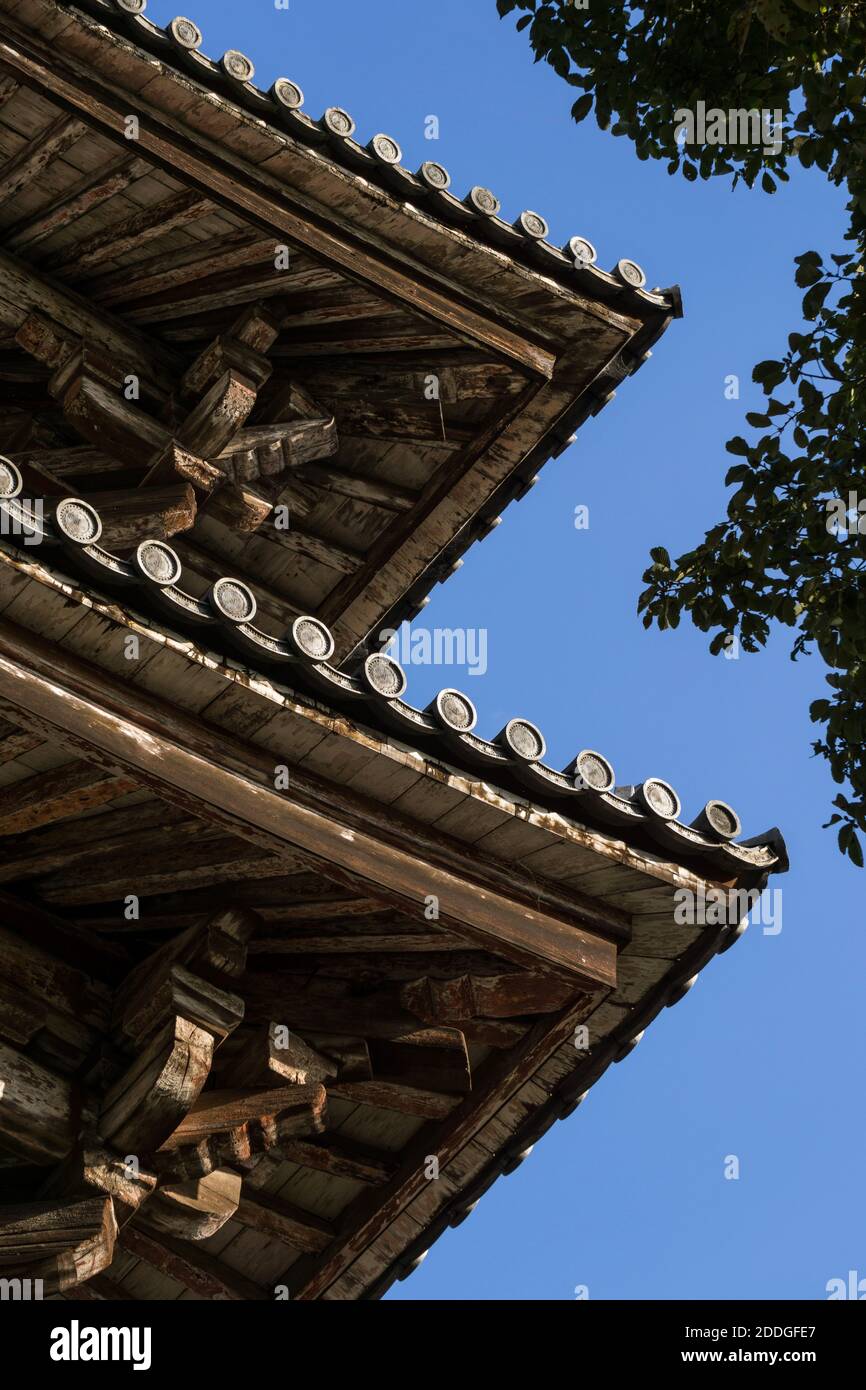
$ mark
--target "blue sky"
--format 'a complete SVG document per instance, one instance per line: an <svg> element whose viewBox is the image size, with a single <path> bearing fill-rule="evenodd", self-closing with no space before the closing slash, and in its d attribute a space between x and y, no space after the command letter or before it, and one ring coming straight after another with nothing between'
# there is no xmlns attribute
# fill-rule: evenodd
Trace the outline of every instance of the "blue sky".
<svg viewBox="0 0 866 1390"><path fill-rule="evenodd" d="M528 207L546 216L555 242L580 233L595 243L605 269L626 255L644 265L650 285L682 285L686 316L659 342L652 360L564 454L447 585L436 590L424 624L487 628L490 670L481 678L456 670L411 668L409 698L422 706L441 685L463 685L480 708L479 731L491 736L511 715L524 714L543 727L555 767L589 746L609 756L622 783L660 775L678 788L689 820L710 796L731 801L750 835L779 823L788 841L793 870L774 884L783 889L783 931L772 937L754 925L735 948L709 966L684 1002L662 1015L626 1062L608 1072L573 1118L554 1127L518 1172L498 1182L465 1224L436 1243L423 1267L388 1297L411 1300L570 1300L581 1283L593 1299L824 1298L827 1280L866 1270L862 1185L864 1163L862 994L866 876L837 854L833 832L821 831L835 790L824 762L811 757L808 706L825 688L819 658L789 662L790 631L779 634L766 652L734 661L709 656L706 638L684 621L675 633L645 632L634 611L650 546L689 549L724 513L725 442L762 398L750 382L753 363L780 354L801 319L792 258L807 249L842 251L843 201L816 171L797 173L776 195L670 178L662 164L639 162L630 144L569 120L573 92L545 65L534 66L526 37L498 19L494 0L292 0L284 11L269 0L203 0L189 16L200 24L209 56L237 47L253 58L260 86L283 74L303 86L309 115L337 104L352 112L363 142L380 130L399 140L410 168L431 157L447 166L460 196L477 182L495 190L509 219ZM167 0L150 0L147 16L164 25L177 13ZM740 376L741 400L725 400L725 377ZM439 116L440 141L424 139L425 117ZM728 1154L740 1158L740 1180L724 1180ZM575 530L574 510L589 506L590 529Z"/></svg>

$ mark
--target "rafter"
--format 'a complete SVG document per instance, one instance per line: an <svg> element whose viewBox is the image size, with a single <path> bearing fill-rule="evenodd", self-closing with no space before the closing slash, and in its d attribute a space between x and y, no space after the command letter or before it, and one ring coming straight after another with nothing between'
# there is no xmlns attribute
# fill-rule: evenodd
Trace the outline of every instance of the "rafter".
<svg viewBox="0 0 866 1390"><path fill-rule="evenodd" d="M148 167L146 160L129 156L120 156L95 171L86 174L44 209L19 220L6 232L5 243L9 249L16 251L28 249L84 216L146 174Z"/></svg>
<svg viewBox="0 0 866 1390"><path fill-rule="evenodd" d="M576 985L592 982L616 984L616 948L613 942L577 924L596 914L588 904L577 904L571 922L517 900L503 886L479 891L479 874L468 858L457 873L419 846L412 851L391 840L373 825L366 805L351 814L352 798L330 786L320 787L300 771L293 774L291 796L273 789L273 759L222 732L213 734L200 723L126 685L115 691L116 682L6 623L0 622L0 696L23 711L17 718L32 728L49 727L57 739L91 747L95 760L109 759L173 804L196 805L196 813L271 852L289 851L310 858L315 867L338 879L343 875L370 883L375 892L416 918L432 893L439 899L441 925L520 965L557 971ZM141 729L149 733L145 750Z"/></svg>
<svg viewBox="0 0 866 1390"><path fill-rule="evenodd" d="M0 169L0 203L10 200L26 186L36 180L44 169L88 132L87 124L73 117L62 117L47 129L42 131L28 143Z"/></svg>

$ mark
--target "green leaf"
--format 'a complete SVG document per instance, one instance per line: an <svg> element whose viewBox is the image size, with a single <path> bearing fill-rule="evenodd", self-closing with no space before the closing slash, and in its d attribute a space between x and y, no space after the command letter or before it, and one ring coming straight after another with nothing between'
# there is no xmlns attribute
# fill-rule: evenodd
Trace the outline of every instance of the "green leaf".
<svg viewBox="0 0 866 1390"><path fill-rule="evenodd" d="M594 99L592 93L587 93L576 100L571 109L572 118L577 122L583 121L592 109Z"/></svg>
<svg viewBox="0 0 866 1390"><path fill-rule="evenodd" d="M736 436L726 442L725 448L729 453L740 456L747 456L749 453L749 446L746 440L739 436Z"/></svg>

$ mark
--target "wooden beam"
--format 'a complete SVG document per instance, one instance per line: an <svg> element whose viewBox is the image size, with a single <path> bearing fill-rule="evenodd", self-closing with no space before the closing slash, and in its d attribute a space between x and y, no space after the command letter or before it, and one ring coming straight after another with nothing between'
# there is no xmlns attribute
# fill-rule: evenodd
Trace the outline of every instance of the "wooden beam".
<svg viewBox="0 0 866 1390"><path fill-rule="evenodd" d="M99 1122L99 1133L119 1152L144 1157L153 1153L174 1131L198 1096L209 1074L214 1045L214 1036L183 1017L176 1017L149 1044L118 1081L109 1088L103 1099Z"/></svg>
<svg viewBox="0 0 866 1390"><path fill-rule="evenodd" d="M26 713L29 726L48 729L63 742L123 768L160 795L275 853L289 849L307 856L329 876L349 873L354 884L361 880L414 916L423 911L431 894L439 899L440 925L520 965L558 971L577 984L596 983L616 986L616 945L590 930L514 900L503 889L482 888L467 856L459 874L420 849L414 852L390 842L380 829L370 826L370 813L365 805L354 822L345 797L334 802L334 787L294 774L290 795L273 790L273 760L221 731L217 732L122 683L118 683L5 622L0 622L0 697ZM580 903L574 917L591 915Z"/></svg>
<svg viewBox="0 0 866 1390"><path fill-rule="evenodd" d="M95 232L88 238L71 246L57 257L51 257L52 270L57 271L72 266L78 276L104 261L122 258L127 251L139 248L148 241L162 237L201 218L209 209L208 200L193 192L183 192L166 198L156 205L142 209L133 214Z"/></svg>
<svg viewBox="0 0 866 1390"><path fill-rule="evenodd" d="M465 1035L455 1030L442 1030L440 1038L434 1043L416 1043L399 1040L374 1039L370 1041L370 1054L375 1080L405 1082L417 1089L456 1095L468 1094L472 1088L472 1075Z"/></svg>
<svg viewBox="0 0 866 1390"><path fill-rule="evenodd" d="M39 1194L42 1198L57 1197L78 1198L82 1199L98 1195L111 1197L114 1213L119 1227L125 1225L154 1193L158 1180L156 1174L146 1171L106 1149L95 1135L88 1135L59 1168L55 1169Z"/></svg>
<svg viewBox="0 0 866 1390"><path fill-rule="evenodd" d="M114 471L121 471L125 465L113 457L88 445L80 446L32 449L6 455L19 467L28 465L37 469L44 469L58 479Z"/></svg>
<svg viewBox="0 0 866 1390"><path fill-rule="evenodd" d="M133 547L145 539L168 540L177 534L191 529L195 523L197 511L195 491L189 483L179 483L173 486L149 487L123 491L88 494L88 502L96 508L103 525L101 544L110 548L124 549Z"/></svg>
<svg viewBox="0 0 866 1390"><path fill-rule="evenodd" d="M507 1018L540 1013L551 1013L563 1008L573 992L568 985L546 974L515 972L498 976L476 976L466 975L451 980L424 978L407 984L400 990L400 1002L412 1013L424 1021L435 1023L456 1021L480 1017Z"/></svg>
<svg viewBox="0 0 866 1390"><path fill-rule="evenodd" d="M415 493L385 481L315 464L308 464L299 468L297 476L303 481L321 489L394 512L407 512L412 510L418 499Z"/></svg>
<svg viewBox="0 0 866 1390"><path fill-rule="evenodd" d="M214 1235L229 1221L237 1217L242 1188L242 1177L229 1169L217 1169L204 1177L185 1182L163 1184L142 1215L142 1223L150 1230L184 1240L199 1241Z"/></svg>
<svg viewBox="0 0 866 1390"><path fill-rule="evenodd" d="M505 321L491 308L466 305L466 291L447 284L442 276L416 267L402 268L385 249L376 247L369 236L354 238L340 222L312 221L306 208L293 199L287 183L209 143L206 151L184 124L148 106L142 118L139 145L156 164L173 177L179 177L201 197L242 215L284 240L307 249L359 280L377 288L387 297L442 324L470 343L484 343L499 355L513 359L548 380L554 373L555 353ZM0 58L8 72L84 115L119 143L124 137L130 97L116 94L89 71L53 52L36 37L15 32L15 41L0 43Z"/></svg>
<svg viewBox="0 0 866 1390"><path fill-rule="evenodd" d="M160 1027L165 1019L181 1015L212 1036L217 1047L239 1025L244 1015L243 1001L235 994L192 972L180 963L170 962L155 973L147 973L141 978L136 973L130 989L120 988L115 999L113 1025L118 1042L137 1045Z"/></svg>
<svg viewBox="0 0 866 1390"><path fill-rule="evenodd" d="M108 1267L113 1259L117 1229L111 1199L105 1197L0 1207L0 1274L43 1280L43 1295L50 1296L84 1283Z"/></svg>
<svg viewBox="0 0 866 1390"><path fill-rule="evenodd" d="M300 1104L296 1095L282 1109L266 1114L260 1114L233 1128L215 1131L193 1144L172 1148L163 1148L153 1157L153 1165L164 1180L185 1181L205 1176L219 1168L228 1166L249 1169L261 1161L263 1156L282 1153L287 1142L297 1138L310 1139L322 1134L326 1126L326 1092L322 1087L294 1088L308 1093L306 1102Z"/></svg>
<svg viewBox="0 0 866 1390"><path fill-rule="evenodd" d="M87 124L75 118L61 117L53 126L40 132L0 169L0 203L10 200L24 188L38 180L43 170L53 161L60 158L66 150L88 132Z"/></svg>
<svg viewBox="0 0 866 1390"><path fill-rule="evenodd" d="M306 531L295 523L289 529L279 530L273 527L262 533L262 537L271 543L278 545L293 554L299 554L314 560L323 565L344 574L354 574L363 563L364 557L360 552L352 551L329 540L325 540Z"/></svg>
<svg viewBox="0 0 866 1390"><path fill-rule="evenodd" d="M122 1232L119 1241L121 1248L148 1264L153 1268L204 1298L234 1301L268 1301L270 1296L269 1292L224 1264L202 1249L194 1249L168 1235L162 1235L159 1240L132 1225Z"/></svg>
<svg viewBox="0 0 866 1390"><path fill-rule="evenodd" d="M72 1084L69 1079L58 1075L0 1041L0 1152L24 1164L43 1165L58 1162L65 1158L75 1141L75 1110ZM0 1220L5 1208L0 1207Z"/></svg>
<svg viewBox="0 0 866 1390"><path fill-rule="evenodd" d="M337 1062L317 1052L284 1025L272 1022L258 1028L245 1039L241 1048L217 1073L221 1088L275 1087L281 1085L317 1085L337 1076L339 1068Z"/></svg>
<svg viewBox="0 0 866 1390"><path fill-rule="evenodd" d="M414 1087L404 1083L372 1080L368 1082L339 1083L329 1086L329 1095L352 1103L432 1120L441 1120L446 1118L460 1102L460 1095L452 1096Z"/></svg>
<svg viewBox="0 0 866 1390"><path fill-rule="evenodd" d="M147 339L139 330L131 328L110 314L95 308L83 299L4 251L0 251L0 298L14 307L21 325L34 311L40 313L74 338L91 342L113 358L125 373L138 371L144 380L170 392L172 385L172 373L178 360L172 351Z"/></svg>
<svg viewBox="0 0 866 1390"><path fill-rule="evenodd" d="M286 1141L282 1147L282 1155L285 1159L310 1169L372 1186L380 1186L388 1181L396 1169L399 1160L385 1151L376 1151L346 1139L339 1135L316 1140L295 1139Z"/></svg>
<svg viewBox="0 0 866 1390"><path fill-rule="evenodd" d="M116 800L137 789L137 783L130 778L87 763L77 762L46 773L40 773L0 791L0 835L13 835L77 815L84 811Z"/></svg>
<svg viewBox="0 0 866 1390"><path fill-rule="evenodd" d="M149 166L145 160L128 156L119 157L95 171L85 173L78 182L38 213L26 215L6 231L5 244L10 250L19 251L30 248L84 216L147 173Z"/></svg>
<svg viewBox="0 0 866 1390"><path fill-rule="evenodd" d="M254 382L233 368L224 373L208 391L177 431L178 442L185 448L203 457L218 456L235 436L240 427L249 415L256 401L257 387Z"/></svg>
<svg viewBox="0 0 866 1390"><path fill-rule="evenodd" d="M325 1250L335 1237L336 1231L332 1224L291 1204L277 1196L258 1190L254 1195L249 1194L246 1188L237 1208L235 1219L242 1225L275 1239L283 1241L300 1251L316 1253Z"/></svg>
<svg viewBox="0 0 866 1390"><path fill-rule="evenodd" d="M324 1103L324 1089L318 1085L307 1085L233 1091L209 1091L200 1096L161 1147L163 1153L194 1146L211 1135L236 1129L252 1120L257 1120L264 1116L295 1114L301 1123L305 1123L310 1116L321 1111Z"/></svg>

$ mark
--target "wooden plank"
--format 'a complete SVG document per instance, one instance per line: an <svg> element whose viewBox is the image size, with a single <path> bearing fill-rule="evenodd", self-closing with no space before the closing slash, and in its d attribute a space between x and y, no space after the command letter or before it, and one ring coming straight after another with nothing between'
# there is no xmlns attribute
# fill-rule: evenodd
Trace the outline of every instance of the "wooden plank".
<svg viewBox="0 0 866 1390"><path fill-rule="evenodd" d="M197 511L195 492L189 482L159 487L144 487L129 491L88 493L88 501L98 511L103 529L100 543L105 547L122 549L131 548L146 539L168 540L177 534L191 529L195 523Z"/></svg>
<svg viewBox="0 0 866 1390"><path fill-rule="evenodd" d="M96 1275L83 1284L76 1286L71 1296L73 1301L78 1300L102 1302L107 1301L134 1301L134 1296L125 1290L122 1285L115 1280L105 1275Z"/></svg>
<svg viewBox="0 0 866 1390"><path fill-rule="evenodd" d="M57 1201L3 1207L0 1211L0 1269L6 1277L10 1274L43 1280L43 1294L53 1295L87 1281L107 1268L113 1259L117 1229L111 1199L103 1197L80 1200Z"/></svg>
<svg viewBox="0 0 866 1390"><path fill-rule="evenodd" d="M140 146L168 175L181 178L202 197L236 213L241 210L258 224L346 270L351 277L376 286L393 299L449 326L456 334L474 344L480 342L548 379L554 374L555 353L482 310L466 306L464 297L442 291L427 271L408 272L374 246L368 237L354 240L341 225L314 223L293 201L285 183L211 145L206 154L188 128L164 114L149 109L141 123ZM72 64L45 49L36 39L16 35L16 43L0 43L0 56L7 71L53 97L59 97L117 140L123 137L130 98L116 96L89 72L86 83Z"/></svg>
<svg viewBox="0 0 866 1390"><path fill-rule="evenodd" d="M194 1145L214 1134L235 1129L252 1120L274 1114L296 1114L301 1121L321 1111L324 1100L324 1089L318 1085L284 1086L243 1091L209 1091L200 1096L161 1147L164 1153Z"/></svg>
<svg viewBox="0 0 866 1390"><path fill-rule="evenodd" d="M122 1249L144 1261L153 1268L204 1298L234 1301L264 1301L270 1298L269 1292L224 1264L202 1249L193 1249L184 1243L166 1235L161 1236L158 1240L136 1227L129 1227L121 1233L119 1244Z"/></svg>
<svg viewBox="0 0 866 1390"><path fill-rule="evenodd" d="M41 746L42 742L40 736L22 732L5 735L0 742L0 767L15 760Z"/></svg>
<svg viewBox="0 0 866 1390"><path fill-rule="evenodd" d="M119 1153L144 1155L154 1152L174 1131L198 1096L209 1074L214 1044L213 1034L178 1016L156 1036L118 1081L109 1088L103 1099L99 1124L99 1132Z"/></svg>
<svg viewBox="0 0 866 1390"><path fill-rule="evenodd" d="M409 512L415 505L418 497L415 493L385 481L315 464L307 464L298 470L298 475L303 481L334 494L351 498L393 512Z"/></svg>
<svg viewBox="0 0 866 1390"><path fill-rule="evenodd" d="M244 1043L241 1050L218 1072L220 1087L231 1089L259 1086L300 1085L320 1084L338 1075L338 1063L312 1048L283 1024L269 1023L255 1030Z"/></svg>
<svg viewBox="0 0 866 1390"><path fill-rule="evenodd" d="M327 1248L337 1234L332 1224L278 1197L262 1191L256 1191L254 1195L245 1188L235 1216L241 1225L282 1241L301 1251L316 1253Z"/></svg>
<svg viewBox="0 0 866 1390"><path fill-rule="evenodd" d="M312 1170L378 1187L387 1182L395 1170L398 1160L384 1152L378 1152L344 1138L330 1136L321 1140L290 1139L282 1145L282 1153L285 1159Z"/></svg>
<svg viewBox="0 0 866 1390"><path fill-rule="evenodd" d="M443 953L459 952L465 950L465 942L459 937L442 932L437 934L420 932L411 934L397 931L385 934L365 931L356 931L344 934L338 930L332 935L314 935L300 932L289 936L262 937L251 943L250 953L254 955L279 956L316 955L351 956L388 954ZM327 916L343 919L343 912L333 904L327 904L328 912L321 911L315 915L320 918ZM291 922L296 915L290 907L285 918L281 915L280 920ZM372 911L378 916L382 911L382 903L372 904ZM345 916L355 915L348 910Z"/></svg>
<svg viewBox="0 0 866 1390"><path fill-rule="evenodd" d="M0 835L14 835L77 815L84 811L116 800L137 789L137 783L131 778L112 773L88 763L78 762L47 773L41 773L0 791Z"/></svg>
<svg viewBox="0 0 866 1390"><path fill-rule="evenodd" d="M229 1169L215 1169L211 1174L185 1182L163 1183L155 1197L142 1214L141 1223L150 1230L184 1240L199 1241L215 1235L229 1221L237 1217L242 1188L242 1177Z"/></svg>
<svg viewBox="0 0 866 1390"><path fill-rule="evenodd" d="M444 1120L460 1102L459 1096L451 1096L411 1086L403 1083L373 1080L369 1082L352 1082L330 1084L329 1094L353 1103L420 1117L433 1120Z"/></svg>
<svg viewBox="0 0 866 1390"><path fill-rule="evenodd" d="M89 213L147 172L148 166L145 160L122 155L94 172L88 172L44 209L21 219L6 231L5 243L9 249L17 251L28 249Z"/></svg>
<svg viewBox="0 0 866 1390"><path fill-rule="evenodd" d="M170 392L172 383L172 366L176 359L172 351L147 339L139 330L129 327L113 316L92 306L79 296L40 274L5 251L0 251L0 298L15 307L22 323L34 312L41 313L75 338L86 339L97 345L129 372L139 371L143 378Z"/></svg>
<svg viewBox="0 0 866 1390"><path fill-rule="evenodd" d="M439 898L440 924L521 965L555 969L577 982L616 983L616 946L596 934L510 899L504 891L480 890L467 862L464 874L443 868L426 854L397 847L380 834L359 829L370 820L368 810L359 814L357 824L347 824L344 806L333 807L333 788L314 806L309 796L313 783L306 784L304 805L299 794L302 780L293 776L290 796L273 790L273 766L269 759L224 734L213 733L199 723L114 681L3 621L0 625L0 696L28 713L30 723L47 721L61 741L121 766L168 800L227 827L240 836L278 854L288 847L311 856L314 864L331 874L336 870L371 883L413 916L425 910L430 894ZM143 728L148 734L146 747L140 735Z"/></svg>
<svg viewBox="0 0 866 1390"><path fill-rule="evenodd" d="M87 125L79 120L71 117L61 117L52 127L40 133L0 169L0 204L12 198L28 185L38 180L41 173L51 162L58 158L73 144L89 132Z"/></svg>
<svg viewBox="0 0 866 1390"><path fill-rule="evenodd" d="M75 1141L75 1121L72 1085L68 1079L57 1075L0 1041L0 1151L15 1158L20 1163L39 1165L50 1164L64 1159Z"/></svg>
<svg viewBox="0 0 866 1390"><path fill-rule="evenodd" d="M58 256L50 258L54 272L72 266L78 274L104 261L118 259L130 250L137 249L147 241L160 238L201 218L208 210L208 200L191 191L173 195L154 206L139 210L130 216L97 231L84 241L75 243Z"/></svg>

